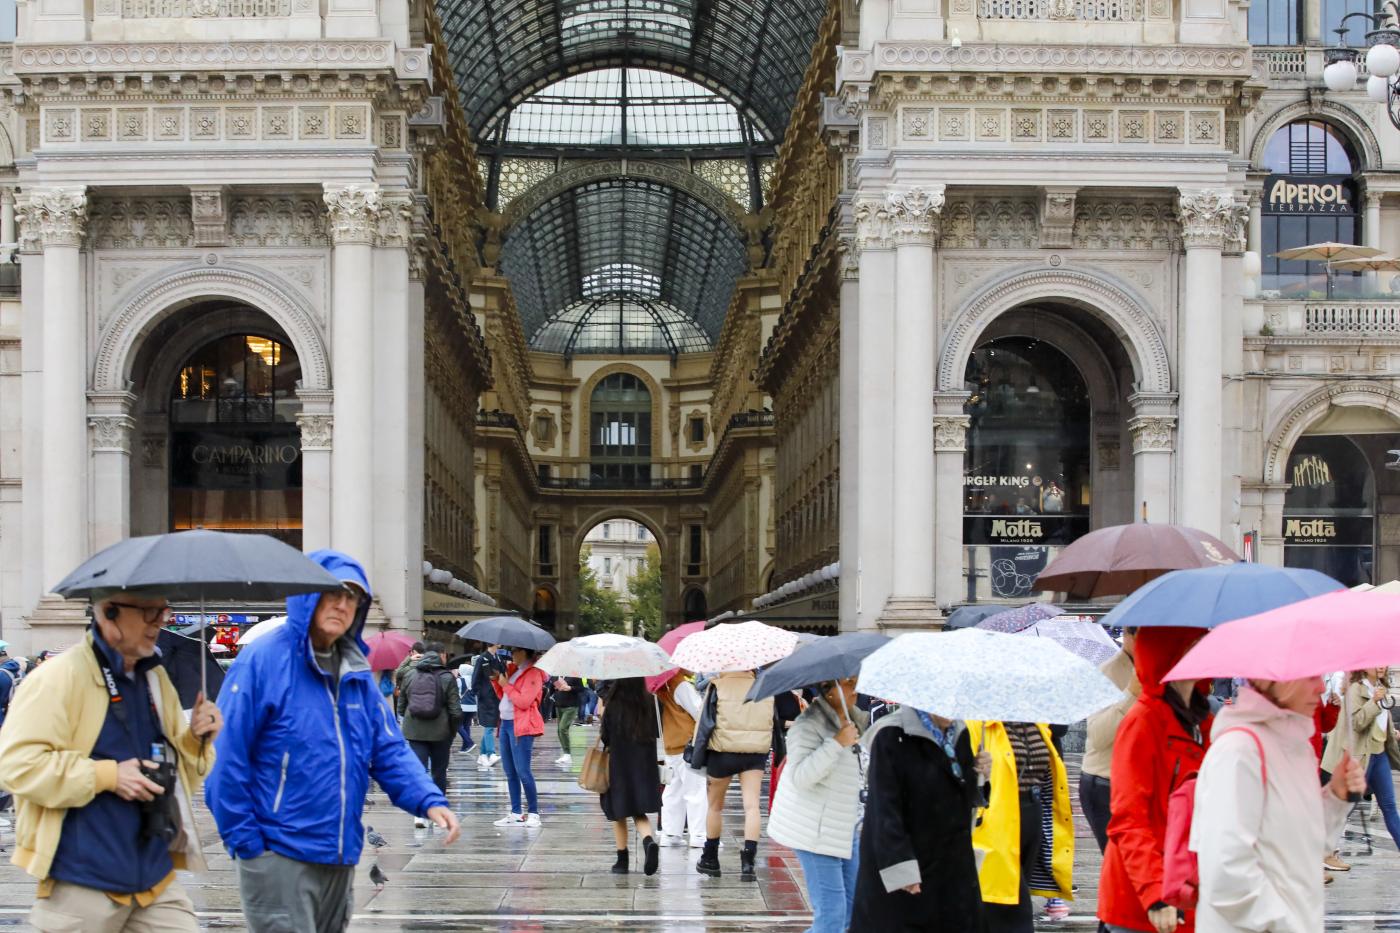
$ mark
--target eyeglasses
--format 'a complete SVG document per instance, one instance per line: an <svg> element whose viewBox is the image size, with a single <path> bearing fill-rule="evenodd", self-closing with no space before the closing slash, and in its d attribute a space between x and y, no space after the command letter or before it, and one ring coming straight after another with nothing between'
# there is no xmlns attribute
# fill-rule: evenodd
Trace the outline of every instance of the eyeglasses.
<svg viewBox="0 0 1400 933"><path fill-rule="evenodd" d="M152 607L114 601L109 601L109 605L138 612L140 613L145 624L149 626L166 623L173 612L169 605Z"/></svg>
<svg viewBox="0 0 1400 933"><path fill-rule="evenodd" d="M369 596L361 589L349 584L344 584L339 589L323 592L322 598L334 601L346 600L357 605L369 602Z"/></svg>

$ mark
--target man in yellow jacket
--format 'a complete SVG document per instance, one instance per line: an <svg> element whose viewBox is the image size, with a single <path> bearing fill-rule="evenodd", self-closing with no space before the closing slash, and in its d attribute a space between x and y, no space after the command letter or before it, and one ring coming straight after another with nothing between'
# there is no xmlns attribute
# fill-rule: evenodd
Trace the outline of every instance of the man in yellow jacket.
<svg viewBox="0 0 1400 933"><path fill-rule="evenodd" d="M197 930L194 907L174 875L177 868L204 869L190 798L213 762L213 740L222 725L218 707L200 696L186 725L178 695L156 655L156 638L171 612L164 598L115 592L94 602L90 631L81 642L37 668L16 693L0 733L0 786L13 793L17 806L16 849L11 861L39 880L30 922L37 930Z"/></svg>

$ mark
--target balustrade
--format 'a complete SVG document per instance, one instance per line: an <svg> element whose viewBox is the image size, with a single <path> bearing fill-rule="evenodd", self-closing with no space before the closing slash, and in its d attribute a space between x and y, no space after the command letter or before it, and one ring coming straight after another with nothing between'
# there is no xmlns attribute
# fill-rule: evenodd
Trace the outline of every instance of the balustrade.
<svg viewBox="0 0 1400 933"><path fill-rule="evenodd" d="M981 19L1044 21L1128 22L1139 22L1145 19L1146 3L1142 0L981 0L979 15Z"/></svg>

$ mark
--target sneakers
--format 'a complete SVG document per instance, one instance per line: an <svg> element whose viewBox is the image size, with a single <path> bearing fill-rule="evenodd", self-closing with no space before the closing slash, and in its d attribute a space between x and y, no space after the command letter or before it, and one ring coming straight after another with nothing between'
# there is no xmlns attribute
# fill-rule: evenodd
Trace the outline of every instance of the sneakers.
<svg viewBox="0 0 1400 933"><path fill-rule="evenodd" d="M1053 921L1064 919L1070 917L1070 907L1066 902L1058 898L1052 898L1047 902L1044 915L1045 919Z"/></svg>
<svg viewBox="0 0 1400 933"><path fill-rule="evenodd" d="M703 837L692 837L689 842L689 847L693 849L703 849L705 842L705 838Z"/></svg>
<svg viewBox="0 0 1400 933"><path fill-rule="evenodd" d="M1329 885L1334 883L1335 877L1331 871L1324 870L1323 877L1324 886Z"/></svg>
<svg viewBox="0 0 1400 933"><path fill-rule="evenodd" d="M498 754L493 754L489 756L489 764L493 766L497 764L501 761L501 756Z"/></svg>
<svg viewBox="0 0 1400 933"><path fill-rule="evenodd" d="M493 825L499 827L524 827L526 824L526 818L519 814L511 813L493 822Z"/></svg>
<svg viewBox="0 0 1400 933"><path fill-rule="evenodd" d="M1332 871L1339 872L1351 871L1352 865L1342 860L1338 852L1334 852L1324 857L1323 862L1323 867Z"/></svg>
<svg viewBox="0 0 1400 933"><path fill-rule="evenodd" d="M570 753L565 753L554 760L553 764L564 766L572 765L572 757Z"/></svg>
<svg viewBox="0 0 1400 933"><path fill-rule="evenodd" d="M662 833L657 835L656 839L657 845L661 847L677 847L684 844L682 838Z"/></svg>
<svg viewBox="0 0 1400 933"><path fill-rule="evenodd" d="M490 771L490 756L483 755L479 756L476 768L479 771Z"/></svg>
<svg viewBox="0 0 1400 933"><path fill-rule="evenodd" d="M523 821L523 825L528 828L537 828L541 826L542 822L538 813L530 812Z"/></svg>
<svg viewBox="0 0 1400 933"><path fill-rule="evenodd" d="M416 829L420 828L424 829L428 828L432 825L428 819L421 817L415 817L413 822Z"/></svg>

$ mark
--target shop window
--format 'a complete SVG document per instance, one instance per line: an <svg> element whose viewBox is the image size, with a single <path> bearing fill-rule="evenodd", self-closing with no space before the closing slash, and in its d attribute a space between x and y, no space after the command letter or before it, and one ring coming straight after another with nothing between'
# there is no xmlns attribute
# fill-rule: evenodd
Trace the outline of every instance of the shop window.
<svg viewBox="0 0 1400 933"><path fill-rule="evenodd" d="M1360 166L1348 141L1334 126L1320 120L1299 120L1278 129L1266 144L1263 167L1270 173L1265 180L1262 205L1261 284L1266 297L1325 297L1329 294L1328 269L1324 262L1284 261L1273 255L1280 251L1319 242L1362 243L1357 174ZM1330 294L1347 297L1358 293L1366 280L1360 273L1332 271Z"/></svg>
<svg viewBox="0 0 1400 933"><path fill-rule="evenodd" d="M639 378L629 373L614 373L605 377L593 391L590 402L590 471L592 481L604 485L625 486L650 483L651 478L651 399L649 391Z"/></svg>
<svg viewBox="0 0 1400 933"><path fill-rule="evenodd" d="M1250 44L1257 46L1292 46L1300 44L1300 17L1302 4L1297 0L1252 0L1248 15L1248 37Z"/></svg>
<svg viewBox="0 0 1400 933"><path fill-rule="evenodd" d="M1090 407L1086 383L1070 359L1052 345L1031 338L1007 337L987 343L973 352L966 371L966 385L971 394L966 409L970 417L965 458L963 543L976 546L981 566L973 565L974 581L985 578L989 595L999 598L1028 597L1034 577L1046 564L1051 546L1066 545L1089 530L1090 490Z"/></svg>
<svg viewBox="0 0 1400 933"><path fill-rule="evenodd" d="M1284 565L1320 570L1348 586L1374 582L1375 495L1374 475L1367 458L1351 439L1337 434L1301 437L1290 455L1286 476L1290 486L1285 498L1283 516Z"/></svg>
<svg viewBox="0 0 1400 933"><path fill-rule="evenodd" d="M294 391L301 372L294 349L264 335L240 334L219 338L199 348L180 368L170 394L170 510L172 531L201 527L221 530L266 532L300 548L302 521L302 467L299 431L294 419L301 406Z"/></svg>

